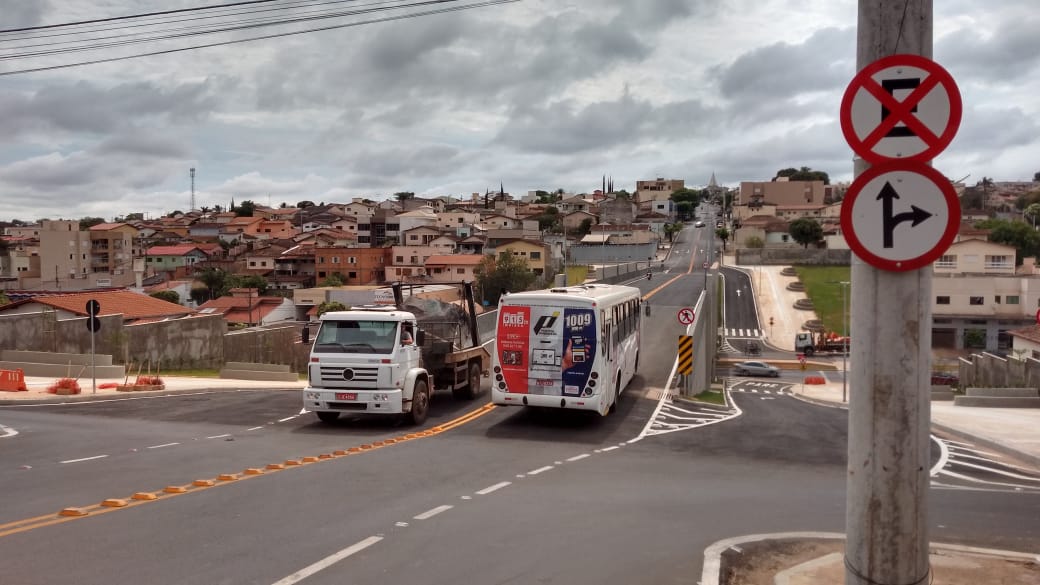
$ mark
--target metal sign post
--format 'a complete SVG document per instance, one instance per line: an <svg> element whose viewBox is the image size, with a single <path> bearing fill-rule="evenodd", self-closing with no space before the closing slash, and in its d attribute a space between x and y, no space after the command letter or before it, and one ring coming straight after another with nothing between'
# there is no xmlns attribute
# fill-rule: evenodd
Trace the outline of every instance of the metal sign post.
<svg viewBox="0 0 1040 585"><path fill-rule="evenodd" d="M86 304L86 311L88 316L87 323L87 327L90 334L91 348L90 346L91 361L92 393L96 394L97 387L96 380L95 353L95 335L100 328L100 321L98 318L100 311L100 305L98 301L94 299L89 299Z"/></svg>

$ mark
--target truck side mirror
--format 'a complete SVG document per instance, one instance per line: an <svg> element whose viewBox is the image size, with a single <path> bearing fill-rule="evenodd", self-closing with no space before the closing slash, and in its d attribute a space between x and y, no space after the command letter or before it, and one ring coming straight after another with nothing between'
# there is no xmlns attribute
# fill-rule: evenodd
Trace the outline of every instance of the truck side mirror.
<svg viewBox="0 0 1040 585"><path fill-rule="evenodd" d="M420 347L424 346L425 332L422 328L418 328L416 332L416 345Z"/></svg>

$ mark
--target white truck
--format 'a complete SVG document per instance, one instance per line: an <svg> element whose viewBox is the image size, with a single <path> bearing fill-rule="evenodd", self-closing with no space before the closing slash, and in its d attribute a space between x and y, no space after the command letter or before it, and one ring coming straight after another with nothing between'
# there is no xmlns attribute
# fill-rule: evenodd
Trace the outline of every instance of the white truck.
<svg viewBox="0 0 1040 585"><path fill-rule="evenodd" d="M479 341L471 283L459 283L464 309L453 303L413 297L404 300L401 285L393 285L395 306L370 305L322 314L311 352L308 367L308 384L303 391L303 409L316 414L322 422L334 422L342 413L403 415L413 424L421 424L426 420L433 389L448 388L457 399L472 399L480 392L481 379L489 369L490 355Z"/></svg>

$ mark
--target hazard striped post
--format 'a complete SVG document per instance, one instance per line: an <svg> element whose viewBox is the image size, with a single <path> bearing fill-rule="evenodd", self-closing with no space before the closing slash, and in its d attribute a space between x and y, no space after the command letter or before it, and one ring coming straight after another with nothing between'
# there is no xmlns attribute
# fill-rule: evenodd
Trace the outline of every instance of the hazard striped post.
<svg viewBox="0 0 1040 585"><path fill-rule="evenodd" d="M691 335L680 335L678 342L677 360L679 373L686 377L686 391L689 391L689 377L693 372L693 340Z"/></svg>

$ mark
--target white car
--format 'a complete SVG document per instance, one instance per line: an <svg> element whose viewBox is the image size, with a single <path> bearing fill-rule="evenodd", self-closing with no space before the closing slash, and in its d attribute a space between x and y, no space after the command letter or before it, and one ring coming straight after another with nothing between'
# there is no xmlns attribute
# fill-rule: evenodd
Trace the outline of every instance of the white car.
<svg viewBox="0 0 1040 585"><path fill-rule="evenodd" d="M704 221L698 220L694 223L694 227L699 228L704 227L705 225Z"/></svg>
<svg viewBox="0 0 1040 585"><path fill-rule="evenodd" d="M734 364L733 368L736 375L754 376L752 375L775 377L779 377L780 373L779 368L760 361L747 361Z"/></svg>

